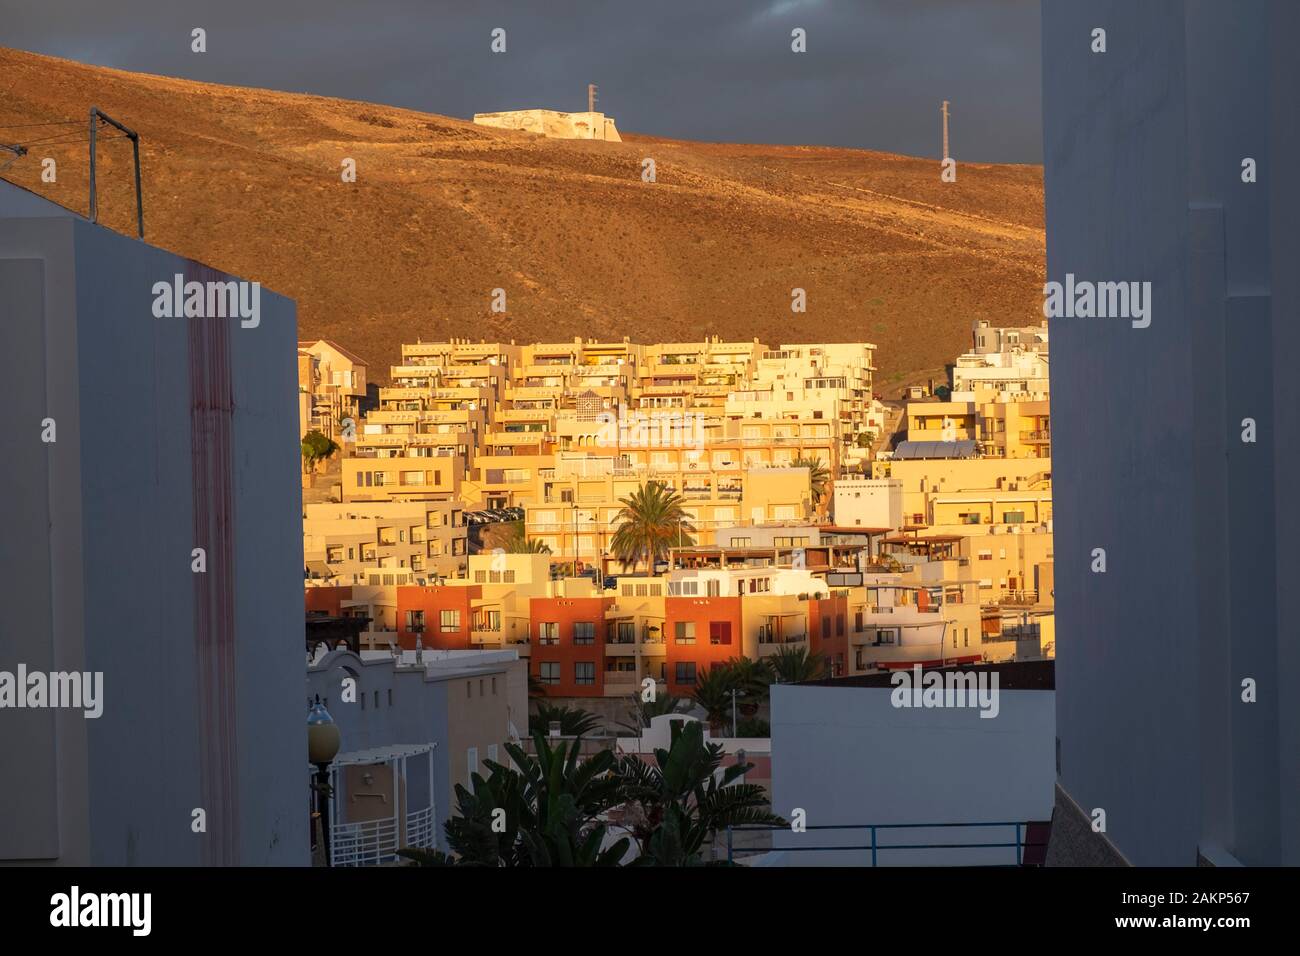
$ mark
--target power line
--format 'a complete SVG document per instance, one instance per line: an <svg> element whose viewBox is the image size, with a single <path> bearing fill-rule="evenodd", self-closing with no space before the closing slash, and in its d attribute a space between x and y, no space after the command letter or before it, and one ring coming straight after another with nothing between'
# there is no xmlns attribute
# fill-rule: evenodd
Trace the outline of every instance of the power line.
<svg viewBox="0 0 1300 956"><path fill-rule="evenodd" d="M0 129L4 129L25 128L47 126L66 125L79 125L83 121L77 120L67 120L65 121L55 121L40 123L12 124L0 124Z"/></svg>

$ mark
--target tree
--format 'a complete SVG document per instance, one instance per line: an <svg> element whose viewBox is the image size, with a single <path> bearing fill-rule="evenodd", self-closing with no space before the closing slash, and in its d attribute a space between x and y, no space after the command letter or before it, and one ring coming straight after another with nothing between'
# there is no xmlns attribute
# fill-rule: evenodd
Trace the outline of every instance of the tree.
<svg viewBox="0 0 1300 956"><path fill-rule="evenodd" d="M684 509L682 497L654 480L641 486L629 496L619 500L622 507L615 519L619 524L610 542L611 552L626 566L630 564L634 570L642 559L646 559L648 572L653 573L655 562L667 555L669 548L675 545L693 546L695 529Z"/></svg>
<svg viewBox="0 0 1300 956"><path fill-rule="evenodd" d="M711 732L716 736L720 736L729 719L733 703L732 690L737 688L733 671L724 664L718 664L698 676L692 695L693 700L706 712Z"/></svg>
<svg viewBox="0 0 1300 956"><path fill-rule="evenodd" d="M561 735L577 737L594 732L602 727L599 718L590 712L577 708L572 708L562 705L552 705L537 701L536 712L529 717L529 734L548 734L551 722L559 721Z"/></svg>
<svg viewBox="0 0 1300 956"><path fill-rule="evenodd" d="M762 824L781 826L786 822L770 812L762 786L734 782L751 769L753 765L736 763L722 769L723 749L719 744L705 744L702 724L697 721L673 721L669 749L657 748L653 765L634 755L624 755L615 768L624 824L641 848L636 865L686 866L703 864L703 849L721 829L731 826Z"/></svg>
<svg viewBox="0 0 1300 956"><path fill-rule="evenodd" d="M486 760L490 774L471 773L472 790L456 785L457 811L444 828L455 857L429 850L399 850L404 856L423 866L456 865L510 867L541 866L618 866L632 843L625 837L602 849L609 826L598 819L621 800L621 777L613 772L617 761L611 751L600 751L580 761L581 740L560 741L553 749L542 734L533 735L535 756L512 744L504 745L514 768Z"/></svg>
<svg viewBox="0 0 1300 956"><path fill-rule="evenodd" d="M820 458L814 458L798 457L791 463L792 467L806 467L809 471L809 489L812 503L815 510L826 493L829 473L827 468Z"/></svg>
<svg viewBox="0 0 1300 956"><path fill-rule="evenodd" d="M301 452L303 460L305 473L310 474L319 462L325 460L339 450L339 445L318 430L313 430L305 435L301 441Z"/></svg>
<svg viewBox="0 0 1300 956"><path fill-rule="evenodd" d="M484 550L489 551L499 550L511 554L529 553L534 554L552 554L551 548L540 540L527 538L523 521L496 522L484 534Z"/></svg>
<svg viewBox="0 0 1300 956"><path fill-rule="evenodd" d="M729 659L724 665L731 671L733 684L739 693L739 710L747 716L753 716L761 704L769 697L769 686L772 680L772 674L769 668L761 661L741 656Z"/></svg>
<svg viewBox="0 0 1300 956"><path fill-rule="evenodd" d="M874 432L869 430L857 433L855 440L855 445L859 448L870 448L874 443L876 436Z"/></svg>
<svg viewBox="0 0 1300 956"><path fill-rule="evenodd" d="M654 699L649 701L643 700L638 692L632 695L629 721L618 721L618 726L628 730L639 737L646 728L651 727L651 719L655 717L676 712L683 701L672 694L657 695Z"/></svg>
<svg viewBox="0 0 1300 956"><path fill-rule="evenodd" d="M785 646L764 658L775 683L796 683L820 678L824 675L826 662L823 655L811 652L803 646Z"/></svg>

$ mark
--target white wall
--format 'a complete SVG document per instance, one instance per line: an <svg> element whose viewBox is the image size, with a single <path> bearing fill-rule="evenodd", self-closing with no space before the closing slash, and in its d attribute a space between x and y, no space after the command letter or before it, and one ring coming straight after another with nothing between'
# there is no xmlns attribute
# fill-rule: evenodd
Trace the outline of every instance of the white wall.
<svg viewBox="0 0 1300 956"><path fill-rule="evenodd" d="M1053 806L1054 692L1035 690L1000 691L998 717L981 718L977 709L896 709L891 703L892 688L833 687L777 684L772 687L772 787L774 811L789 821L796 807L805 810L807 825L1029 822L1050 820ZM810 830L802 834L776 830L773 844L783 865L870 866L870 851L778 852L788 846L869 846L870 830ZM880 851L878 865L968 865L1015 862L1014 849ZM1014 842L1013 827L878 831L878 843L937 843Z"/></svg>

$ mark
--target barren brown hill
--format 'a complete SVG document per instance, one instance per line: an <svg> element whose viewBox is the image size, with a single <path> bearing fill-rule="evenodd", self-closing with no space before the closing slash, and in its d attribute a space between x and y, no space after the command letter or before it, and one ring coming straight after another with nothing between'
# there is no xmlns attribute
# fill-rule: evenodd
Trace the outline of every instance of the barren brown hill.
<svg viewBox="0 0 1300 956"><path fill-rule="evenodd" d="M364 356L382 381L404 341L451 337L554 341L580 335L657 341L696 340L707 334L764 341L863 340L877 342L881 384L940 367L968 345L972 319L1028 325L1039 321L1044 264L1043 193L1040 167L961 164L956 183L941 184L937 161L848 149L683 142L624 133L625 143L556 141L392 107L127 73L0 47L0 140L32 145L2 176L83 213L88 187L84 120L92 103L141 133L146 237L152 243L262 283L297 300L301 338L330 337ZM100 220L126 233L135 229L129 143L110 139L101 150ZM807 315L791 315L793 287L807 290ZM507 314L490 313L491 289L507 290ZM57 183L41 182L41 158L57 159ZM658 182L641 181L642 158L655 158ZM345 156L357 161L357 183L340 181ZM58 120L83 120L78 126L15 126ZM870 124L870 104L846 122ZM519 107L558 105L532 103L521 89ZM635 116L618 116L621 125L636 128Z"/></svg>

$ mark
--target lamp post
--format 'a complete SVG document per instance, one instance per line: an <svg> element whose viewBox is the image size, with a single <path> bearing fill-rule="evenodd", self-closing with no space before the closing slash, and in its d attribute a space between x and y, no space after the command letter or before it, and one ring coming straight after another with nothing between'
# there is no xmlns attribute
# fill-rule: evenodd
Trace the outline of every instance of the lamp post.
<svg viewBox="0 0 1300 956"><path fill-rule="evenodd" d="M322 839L326 866L331 866L329 804L330 795L329 776L329 767L340 748L341 737L339 729L317 695L314 704L310 707L307 720L309 761L317 768L314 786L316 792L317 806L322 824Z"/></svg>

